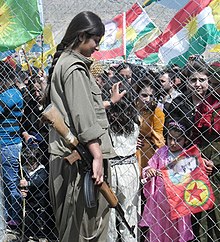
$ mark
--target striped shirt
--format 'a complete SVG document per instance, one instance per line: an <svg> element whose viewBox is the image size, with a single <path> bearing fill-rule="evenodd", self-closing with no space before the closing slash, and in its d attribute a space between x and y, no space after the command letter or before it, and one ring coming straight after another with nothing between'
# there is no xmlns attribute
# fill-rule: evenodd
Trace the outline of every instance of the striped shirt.
<svg viewBox="0 0 220 242"><path fill-rule="evenodd" d="M21 93L17 88L13 87L11 87L0 94L0 145L3 146L11 145L20 143L21 142L20 131L20 123L23 113L22 114L23 104L23 98Z"/></svg>

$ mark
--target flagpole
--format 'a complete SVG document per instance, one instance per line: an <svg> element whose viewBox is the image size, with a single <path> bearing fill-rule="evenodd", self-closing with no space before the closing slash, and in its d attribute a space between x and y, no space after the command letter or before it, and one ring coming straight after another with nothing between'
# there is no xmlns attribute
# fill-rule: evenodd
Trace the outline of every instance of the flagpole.
<svg viewBox="0 0 220 242"><path fill-rule="evenodd" d="M24 196L23 198L22 202L23 200L22 213L22 232L21 230L22 234L21 236L22 241L23 241L25 234L25 225L26 209L26 199ZM23 181L24 177L23 170L21 162L21 154L19 151L19 160L20 172L21 178Z"/></svg>
<svg viewBox="0 0 220 242"><path fill-rule="evenodd" d="M43 70L44 68L44 62L43 64L44 60L44 37L42 33L41 35L41 65L40 69Z"/></svg>
<svg viewBox="0 0 220 242"><path fill-rule="evenodd" d="M42 0L37 0L38 4L38 8L40 17L40 21L42 26L42 32L40 37L41 39L41 65L40 69L42 70L44 69L44 65L43 61L44 57L44 48L43 50L44 44L44 38L43 34L44 24L43 7L43 3Z"/></svg>
<svg viewBox="0 0 220 242"><path fill-rule="evenodd" d="M24 55L25 61L27 65L29 73L30 78L32 75L32 69L29 63L28 58L26 54L26 52L24 48L22 48L23 53Z"/></svg>
<svg viewBox="0 0 220 242"><path fill-rule="evenodd" d="M123 53L125 63L127 58L126 57L126 12L123 12Z"/></svg>

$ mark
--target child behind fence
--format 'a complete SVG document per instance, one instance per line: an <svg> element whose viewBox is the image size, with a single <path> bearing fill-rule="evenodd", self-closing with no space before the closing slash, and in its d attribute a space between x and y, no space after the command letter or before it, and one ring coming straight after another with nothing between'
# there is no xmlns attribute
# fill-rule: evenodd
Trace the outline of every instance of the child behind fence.
<svg viewBox="0 0 220 242"><path fill-rule="evenodd" d="M24 232L26 240L30 237L37 239L44 238L50 238L50 240L55 239L55 235L51 231L55 226L52 222L50 217L49 210L50 206L49 205L48 182L48 173L45 168L45 166L41 164L41 159L42 155L38 147L39 146L34 146L30 148L27 147L23 154L23 159L24 165L23 170L24 176L20 181L20 188L22 195L23 199L26 199L25 214L24 220L25 226Z"/></svg>
<svg viewBox="0 0 220 242"><path fill-rule="evenodd" d="M170 207L167 199L164 182L162 177L161 168L165 166L176 158L184 149L188 143L189 131L186 126L186 122L182 120L177 121L172 119L168 121L167 128L168 131L167 136L167 145L164 146L157 150L153 157L148 161L148 166L143 169L143 178L145 178L144 191L143 191L146 198L146 202L142 216L142 218L139 225L142 227L149 227L149 231L146 236L147 236L146 241L155 242L169 242L173 241L178 242L185 242L193 239L193 235L191 227L191 215L187 215L183 217L173 220L171 220L170 211Z"/></svg>
<svg viewBox="0 0 220 242"><path fill-rule="evenodd" d="M134 105L134 100L133 89L127 84L127 80L121 76L118 75L111 79L115 84L120 80L121 93L126 89L126 94L120 101L113 105L107 110L107 114L110 125L110 135L112 139L114 149L116 154L114 158L109 159L111 166L111 179L112 183L111 185L113 190L117 196L120 204L125 212L125 217L130 226L138 224L138 216L140 205L139 194L139 176L140 178L138 163L135 155L139 130L138 124L139 124L137 112ZM132 237L127 229L121 221L118 221L117 213L113 209L111 212L109 226L107 242L119 241L119 237L121 242L136 242L138 235L137 227L135 226L134 232L137 238Z"/></svg>

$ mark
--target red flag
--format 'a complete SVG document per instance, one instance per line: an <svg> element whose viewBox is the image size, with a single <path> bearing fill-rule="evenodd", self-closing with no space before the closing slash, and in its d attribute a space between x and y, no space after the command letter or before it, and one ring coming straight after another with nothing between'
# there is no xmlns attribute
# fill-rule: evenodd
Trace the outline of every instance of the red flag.
<svg viewBox="0 0 220 242"><path fill-rule="evenodd" d="M213 208L215 198L207 175L203 160L197 146L193 146L187 150L182 153L172 162L162 169L162 172L164 180L168 201L171 207L171 218L174 219L193 213L196 213Z"/></svg>

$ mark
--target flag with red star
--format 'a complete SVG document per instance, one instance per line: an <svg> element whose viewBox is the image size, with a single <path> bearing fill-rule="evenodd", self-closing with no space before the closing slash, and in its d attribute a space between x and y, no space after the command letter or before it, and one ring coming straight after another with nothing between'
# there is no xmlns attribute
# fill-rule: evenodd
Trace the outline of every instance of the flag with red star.
<svg viewBox="0 0 220 242"><path fill-rule="evenodd" d="M162 169L167 198L171 207L171 218L174 219L193 213L196 213L213 208L215 198L207 175L203 159L202 160L201 154L196 145L191 147L180 154L177 158Z"/></svg>

